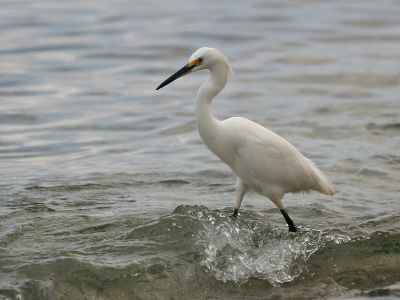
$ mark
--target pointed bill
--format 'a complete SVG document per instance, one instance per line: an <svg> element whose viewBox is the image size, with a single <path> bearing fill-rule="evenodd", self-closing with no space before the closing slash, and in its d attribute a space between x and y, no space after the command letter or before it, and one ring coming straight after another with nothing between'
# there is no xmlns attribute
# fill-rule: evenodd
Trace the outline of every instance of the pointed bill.
<svg viewBox="0 0 400 300"><path fill-rule="evenodd" d="M196 67L196 64L191 64L193 65L187 64L181 69L167 79L156 88L156 90L158 90L176 80L177 79L190 73L193 68Z"/></svg>

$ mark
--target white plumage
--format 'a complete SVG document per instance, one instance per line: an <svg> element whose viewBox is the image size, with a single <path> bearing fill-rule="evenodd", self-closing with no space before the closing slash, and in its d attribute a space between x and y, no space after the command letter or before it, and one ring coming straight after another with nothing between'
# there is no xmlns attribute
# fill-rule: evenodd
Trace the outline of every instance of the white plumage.
<svg viewBox="0 0 400 300"><path fill-rule="evenodd" d="M294 146L278 135L256 123L242 117L234 117L221 121L214 118L211 108L211 103L214 98L225 86L229 75L233 76L232 70L226 58L218 49L203 47L198 50L191 56L187 65L163 82L157 90L170 83L178 78L193 72L205 69L210 69L210 77L200 88L196 97L196 121L200 135L206 146L235 172L237 176L236 195L236 203L233 216L237 217L243 198L249 188L264 196L268 197L280 210L289 226L289 231L296 232L296 227L286 212L282 203L282 199L285 193L307 192L314 190L327 195L333 195L334 191L331 181L322 173L314 163L302 155Z"/></svg>

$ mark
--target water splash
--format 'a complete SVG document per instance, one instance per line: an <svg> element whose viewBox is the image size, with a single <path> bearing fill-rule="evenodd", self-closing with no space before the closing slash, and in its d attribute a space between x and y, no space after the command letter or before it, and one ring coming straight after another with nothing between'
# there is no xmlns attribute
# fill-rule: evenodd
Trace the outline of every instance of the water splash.
<svg viewBox="0 0 400 300"><path fill-rule="evenodd" d="M125 236L125 240L133 242L127 244L141 251L145 251L146 255L141 255L142 261L147 259L149 264L160 264L160 259L165 260L167 276L175 276L179 272L169 265L186 264L187 269L194 268L199 265L212 277L224 282L232 281L240 285L252 278L266 280L275 287L298 278L307 267L307 262L311 255L329 243L341 244L349 242L353 239L342 230L332 230L325 232L306 227L300 227L297 233L291 233L284 229L272 228L264 223L256 221L250 216L233 220L225 213L218 210L211 210L204 206L194 206L186 205L177 207L172 214L149 222L135 228ZM193 258L178 260L188 253L194 254Z"/></svg>
<svg viewBox="0 0 400 300"><path fill-rule="evenodd" d="M232 281L242 284L252 277L267 280L274 286L278 286L283 283L292 281L298 277L305 268L307 259L325 243L321 231L302 227L295 235L275 228L263 228L259 225L245 220L232 220L225 214L217 210L211 211L203 206L180 206L174 210L174 214L189 215L202 221L205 230L198 232L197 244L203 246L204 256L201 264L210 275L225 282Z"/></svg>

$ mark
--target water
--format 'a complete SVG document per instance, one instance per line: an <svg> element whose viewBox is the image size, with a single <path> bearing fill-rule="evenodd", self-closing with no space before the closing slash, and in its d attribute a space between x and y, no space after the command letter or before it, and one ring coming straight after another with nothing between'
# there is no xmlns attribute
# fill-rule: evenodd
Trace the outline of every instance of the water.
<svg viewBox="0 0 400 300"><path fill-rule="evenodd" d="M400 214L399 210L400 144L400 18L400 4L395 1L287 1L248 1L241 3L206 1L199 3L180 1L138 3L127 1L22 1L1 1L0 20L0 124L1 202L0 217L0 299L360 299L376 296L386 299L400 298ZM166 78L184 65L191 54L201 46L217 47L226 54L236 75L236 82L231 82L212 104L215 117L244 116L265 126L284 137L318 165L334 181L335 196L291 194L285 195L284 202L300 232L288 234L284 219L269 200L251 193L245 197L239 220L229 219L234 203L235 175L202 144L194 120L194 98L198 87L207 77L207 72L185 77L156 93L155 88Z"/></svg>

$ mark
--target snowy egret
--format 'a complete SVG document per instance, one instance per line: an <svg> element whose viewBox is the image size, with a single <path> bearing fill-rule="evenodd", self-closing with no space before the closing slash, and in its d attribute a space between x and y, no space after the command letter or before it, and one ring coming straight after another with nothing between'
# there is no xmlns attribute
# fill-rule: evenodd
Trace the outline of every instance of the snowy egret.
<svg viewBox="0 0 400 300"><path fill-rule="evenodd" d="M333 195L334 191L332 183L318 168L314 163L305 157L292 145L283 138L258 124L242 117L232 117L220 122L212 115L211 104L213 99L225 86L229 75L233 76L233 72L226 58L218 49L203 47L194 52L185 66L167 79L157 87L157 90L169 84L182 76L204 69L210 70L210 77L199 89L196 98L196 109L195 116L199 133L206 146L217 156L232 169L237 176L236 191L236 202L233 217L237 217L243 198L249 188L268 198L279 208L289 227L289 231L296 232L297 228L285 210L282 200L285 193L308 192L314 190L326 195Z"/></svg>

